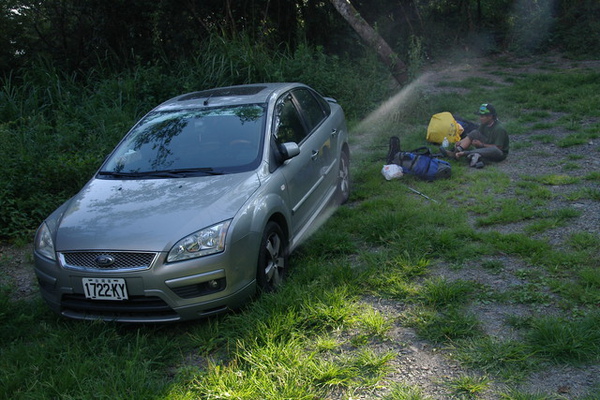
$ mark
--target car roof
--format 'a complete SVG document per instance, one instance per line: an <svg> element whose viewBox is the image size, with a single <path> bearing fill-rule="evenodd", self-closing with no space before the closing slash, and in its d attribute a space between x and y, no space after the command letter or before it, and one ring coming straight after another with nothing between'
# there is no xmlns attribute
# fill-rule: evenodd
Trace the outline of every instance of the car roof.
<svg viewBox="0 0 600 400"><path fill-rule="evenodd" d="M221 87L184 94L170 99L156 107L155 111L193 107L209 107L267 103L272 97L276 97L289 90L296 87L308 87L299 83L293 83L285 82L283 83L262 83Z"/></svg>

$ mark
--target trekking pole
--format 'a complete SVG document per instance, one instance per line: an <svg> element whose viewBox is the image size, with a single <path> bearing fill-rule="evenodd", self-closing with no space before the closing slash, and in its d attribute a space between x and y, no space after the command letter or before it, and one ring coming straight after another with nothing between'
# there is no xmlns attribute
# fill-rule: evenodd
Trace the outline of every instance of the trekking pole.
<svg viewBox="0 0 600 400"><path fill-rule="evenodd" d="M407 186L408 189L417 194L433 202L437 203L439 202L435 200L420 192L411 187Z"/></svg>

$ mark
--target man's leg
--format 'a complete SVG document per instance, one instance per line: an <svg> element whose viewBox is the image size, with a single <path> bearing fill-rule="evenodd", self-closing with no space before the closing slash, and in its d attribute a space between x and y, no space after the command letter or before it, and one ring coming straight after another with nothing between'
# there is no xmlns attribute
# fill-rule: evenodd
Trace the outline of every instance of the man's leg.
<svg viewBox="0 0 600 400"><path fill-rule="evenodd" d="M478 140L485 143L486 139L483 136L479 130L473 130L467 134L468 135L456 144L455 151L455 158L459 158L470 154L466 152L472 144L473 140Z"/></svg>
<svg viewBox="0 0 600 400"><path fill-rule="evenodd" d="M481 148L468 151L464 151L463 154L468 156L470 154L479 154L483 160L488 161L495 161L495 162L504 160L505 156L503 152L499 148L495 147L484 147L486 148Z"/></svg>
<svg viewBox="0 0 600 400"><path fill-rule="evenodd" d="M454 151L447 150L440 146L440 152L446 157L458 159L463 155L464 150L471 146L472 140L468 135L466 137L457 142L456 142L455 146Z"/></svg>
<svg viewBox="0 0 600 400"><path fill-rule="evenodd" d="M462 152L470 147L472 143L472 138L468 136L465 137L455 144L455 152Z"/></svg>
<svg viewBox="0 0 600 400"><path fill-rule="evenodd" d="M469 161L469 165L472 167L476 167L478 166L483 167L483 162L479 160L482 158L480 154L476 152L469 152L471 153L466 156Z"/></svg>

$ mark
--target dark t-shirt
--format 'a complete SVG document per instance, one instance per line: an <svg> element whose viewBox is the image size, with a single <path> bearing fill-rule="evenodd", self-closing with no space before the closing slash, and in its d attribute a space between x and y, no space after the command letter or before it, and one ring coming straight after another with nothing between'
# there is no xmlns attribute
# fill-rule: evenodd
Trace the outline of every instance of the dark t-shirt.
<svg viewBox="0 0 600 400"><path fill-rule="evenodd" d="M485 139L485 144L493 144L498 146L506 156L509 151L509 137L507 132L501 124L496 120L492 126L484 125L479 126L479 130Z"/></svg>

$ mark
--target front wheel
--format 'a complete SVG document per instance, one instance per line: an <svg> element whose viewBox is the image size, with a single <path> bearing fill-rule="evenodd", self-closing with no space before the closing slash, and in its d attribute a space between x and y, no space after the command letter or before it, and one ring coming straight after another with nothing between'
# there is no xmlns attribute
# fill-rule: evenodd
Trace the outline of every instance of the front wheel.
<svg viewBox="0 0 600 400"><path fill-rule="evenodd" d="M339 204L344 204L348 201L350 194L350 181L349 158L348 153L342 150L340 157L339 169L337 181L337 197Z"/></svg>
<svg viewBox="0 0 600 400"><path fill-rule="evenodd" d="M257 282L259 289L264 292L271 292L278 288L283 282L286 273L288 254L287 241L281 228L277 223L270 221L265 228L261 242L258 260L257 271Z"/></svg>

